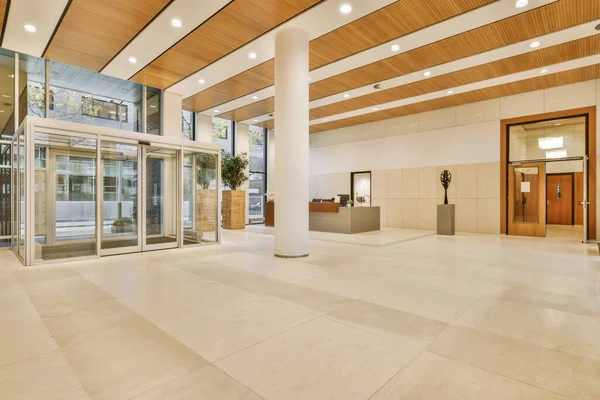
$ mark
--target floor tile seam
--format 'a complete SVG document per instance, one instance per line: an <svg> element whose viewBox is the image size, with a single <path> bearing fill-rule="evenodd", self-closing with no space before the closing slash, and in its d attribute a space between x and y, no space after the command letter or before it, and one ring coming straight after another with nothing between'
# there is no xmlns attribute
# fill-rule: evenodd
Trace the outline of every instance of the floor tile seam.
<svg viewBox="0 0 600 400"><path fill-rule="evenodd" d="M404 370L416 360L419 356L425 352L425 350L424 349L420 349L413 357L394 374L370 396L367 400L371 400L372 399L386 386L394 379Z"/></svg>
<svg viewBox="0 0 600 400"><path fill-rule="evenodd" d="M577 400L579 398L574 397L545 388L538 386L526 381L505 375L501 373L487 369L469 362L462 361L446 355L437 353L436 351L432 350L429 347L425 349L424 348L423 352L436 355L436 356L452 361L457 362L460 364L466 365L479 370L484 371L493 375L502 377L511 381L520 383L533 388L557 395L566 399Z"/></svg>
<svg viewBox="0 0 600 400"><path fill-rule="evenodd" d="M415 350L421 351L425 349L417 347L413 344L408 343L396 338L392 338L363 328L335 318L326 314L322 315L320 317L328 320L362 332L370 335L375 336L381 339L385 339L408 347Z"/></svg>
<svg viewBox="0 0 600 400"><path fill-rule="evenodd" d="M585 360L600 364L600 358L592 358L588 357L578 354L567 352L559 348L546 346L536 343L519 339L512 336L504 335L480 328L475 326L470 326L457 324L453 324L450 326L461 328L465 328L492 335L502 338L523 343L529 345L534 346L548 350L553 351L573 357L577 357Z"/></svg>
<svg viewBox="0 0 600 400"><path fill-rule="evenodd" d="M307 312L316 316L321 316L325 313L320 313L300 307L294 305L286 302L274 297L274 295L264 294L266 292L259 292L253 291L242 286L237 286L230 283L225 283L221 281L215 281L215 282L225 286L240 290L245 292L259 297L263 299L270 300L286 306L288 306L297 310ZM331 293L316 289L300 285L299 284L285 281L278 281L280 282L297 286L303 289L306 289L318 291L328 295L332 295L344 298L345 299L344 304L354 300L345 296L336 295ZM276 280L278 279L266 277L262 275L247 271L243 271L255 275L260 278L271 279ZM226 267L234 269L236 268L226 266Z"/></svg>
<svg viewBox="0 0 600 400"><path fill-rule="evenodd" d="M46 351L33 355L21 358L17 360L12 361L6 364L0 365L0 370L10 367L11 367L19 363L23 362L37 358L46 356L52 353L57 352L61 354L64 358L64 355L62 355L62 351L58 345L58 343L56 347L57 348L50 350ZM53 339L51 335L50 337Z"/></svg>
<svg viewBox="0 0 600 400"><path fill-rule="evenodd" d="M275 334L271 335L256 342L241 349L235 351L231 353L213 361L209 361L218 368L222 370L217 364L218 363L241 352L245 351L253 347L275 338L289 332L290 331L296 329L317 319L324 317L319 315L315 315L310 318L295 325L287 328L282 331Z"/></svg>
<svg viewBox="0 0 600 400"><path fill-rule="evenodd" d="M484 298L485 299L504 301L514 303L520 305L539 307L544 308L555 311L559 311L568 313L579 316L595 318L600 318L600 309L596 314L592 314L577 312L567 310L553 307L543 306L530 302L516 298L512 299L501 297L499 297L503 295L495 295L495 296ZM596 301L600 303L600 299L588 298L591 300ZM587 297L581 297L577 299L587 299Z"/></svg>
<svg viewBox="0 0 600 400"><path fill-rule="evenodd" d="M173 377L165 382L159 384L141 392L133 395L128 398L128 400L134 400L138 397L146 394L156 389L167 385L178 380L183 377L187 374L193 373L195 367L191 367L190 369L184 372L177 376ZM197 368L201 370L209 366L211 366L217 369L237 383L247 389L252 393L256 395L260 399L267 400L261 396L243 383L233 377L210 361L204 359L207 363L207 364Z"/></svg>
<svg viewBox="0 0 600 400"><path fill-rule="evenodd" d="M556 309L529 303L525 303L511 299L505 299L491 298L490 300L498 300L504 302L510 303L514 305L525 306L533 308L537 308L545 310L548 310L552 312L556 311L561 312L572 315L578 317L583 317L595 320L600 323L600 318L600 316L593 316L574 313L570 311L558 310ZM485 298L480 300L486 300Z"/></svg>

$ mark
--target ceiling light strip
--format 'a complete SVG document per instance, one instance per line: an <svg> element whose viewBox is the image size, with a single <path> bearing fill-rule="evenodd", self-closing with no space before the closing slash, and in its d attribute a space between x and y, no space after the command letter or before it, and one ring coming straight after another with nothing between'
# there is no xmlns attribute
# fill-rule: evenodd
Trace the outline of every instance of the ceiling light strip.
<svg viewBox="0 0 600 400"><path fill-rule="evenodd" d="M380 45L311 71L311 83L331 77L396 55L401 54L463 32L529 11L534 8L554 2L556 0L534 0L528 7L520 8L515 8L514 3L508 0L502 0L439 23L404 36L387 43ZM252 101L245 102L245 96L219 106L226 112L252 103ZM259 97L263 98L270 97L274 91L273 87L261 89ZM400 45L400 52L390 52L390 45ZM531 51L528 40L522 52ZM367 94L372 85L364 87L363 94ZM536 51L551 44L543 43ZM236 105L232 108L226 106L231 103ZM384 83L386 89L394 86L388 86ZM433 73L434 68L427 69ZM425 71L420 71L421 77ZM195 89L199 91L196 83ZM211 110L206 110L207 115ZM492 50L486 54L496 51Z"/></svg>
<svg viewBox="0 0 600 400"><path fill-rule="evenodd" d="M483 53L425 69L432 72L431 76L439 76L459 71L465 69L528 53L532 51L529 47L529 41L524 41ZM542 44L538 50L600 34L594 27L600 20L597 20L546 35L539 38ZM428 79L424 74L424 69L381 82L383 89L389 89ZM338 94L311 101L308 108L312 109L332 104L345 100ZM244 106L252 102L246 96L220 106L221 112L228 112ZM370 84L347 92L353 98L368 95L379 91ZM255 93L262 99L273 96L274 90L273 86ZM552 72L545 67L537 72L541 73ZM266 115L257 118L266 117L262 120L269 119L267 113ZM203 114L209 115L204 111Z"/></svg>
<svg viewBox="0 0 600 400"><path fill-rule="evenodd" d="M125 80L134 75L171 47L197 28L228 4L232 0L211 0L207 1L189 0L175 0L165 9L132 41L102 70L103 74L109 75ZM139 61L134 66L128 62L128 57L134 57ZM173 20L180 21L181 27L173 26Z"/></svg>

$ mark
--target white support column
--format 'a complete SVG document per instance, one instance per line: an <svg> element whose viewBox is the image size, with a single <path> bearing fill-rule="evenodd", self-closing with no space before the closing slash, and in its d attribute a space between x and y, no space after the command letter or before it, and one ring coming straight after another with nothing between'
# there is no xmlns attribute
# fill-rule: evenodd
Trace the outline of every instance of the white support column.
<svg viewBox="0 0 600 400"><path fill-rule="evenodd" d="M250 138L249 125L237 123L236 129L235 146L235 154L238 155L244 152L249 159L250 153ZM249 181L246 181L239 190L244 190L246 199L245 203L246 207L245 214L245 218L246 224L249 224ZM244 173L249 176L249 167L247 167Z"/></svg>
<svg viewBox="0 0 600 400"><path fill-rule="evenodd" d="M287 258L307 257L308 253L308 227L309 214L308 210L309 192L309 90L308 82L309 64L309 38L308 33L298 28L291 27L282 29L275 36L275 130L277 134L275 149L277 156L275 160L275 186L277 190L275 197L275 256Z"/></svg>
<svg viewBox="0 0 600 400"><path fill-rule="evenodd" d="M195 140L199 142L212 143L213 128L212 123L212 117L203 115L199 113L196 113L196 136Z"/></svg>
<svg viewBox="0 0 600 400"><path fill-rule="evenodd" d="M167 137L182 138L182 133L181 121L182 115L182 102L183 98L180 94L164 91L163 96L162 107L163 111L162 116L163 136Z"/></svg>

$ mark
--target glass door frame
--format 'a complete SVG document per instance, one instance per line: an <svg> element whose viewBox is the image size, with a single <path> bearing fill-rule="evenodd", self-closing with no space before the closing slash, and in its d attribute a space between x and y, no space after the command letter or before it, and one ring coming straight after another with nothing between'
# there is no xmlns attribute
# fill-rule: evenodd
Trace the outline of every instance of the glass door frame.
<svg viewBox="0 0 600 400"><path fill-rule="evenodd" d="M140 185L142 181L141 174L142 148L137 141L120 138L102 138L98 144L98 167L100 175L96 182L97 186L98 200L96 205L97 207L98 223L100 226L98 230L100 234L98 238L97 247L99 250L99 255L103 256L123 254L138 252L142 252L142 219L140 216L140 210L142 210L141 190ZM136 206L138 211L136 227L137 245L133 246L102 249L102 241L104 218L104 163L101 157L102 153L102 142L135 146L137 149L137 163L138 183L136 201Z"/></svg>
<svg viewBox="0 0 600 400"><path fill-rule="evenodd" d="M217 165L216 188L218 196L217 218L221 220L221 155L220 146L216 144L196 142L184 139L181 135L173 137L158 136L57 120L28 116L23 121L12 140L12 146L16 145L18 151L20 136L22 134L24 151L24 195L23 202L25 251L23 257L17 256L25 266L96 258L102 255L101 245L103 222L101 218L102 214L103 201L96 201L96 254L83 257L64 258L55 260L35 261L35 254L35 140L36 134L46 134L76 137L84 137L96 139L96 199L103 200L103 179L98 179L103 176L101 157L102 141L122 143L129 142L139 144L138 160L143 161L142 156L144 146L149 146L173 149L177 152L176 167L177 180L174 184L177 222L176 229L177 239L175 244L143 246L145 233L142 228L138 232L142 250L157 250L163 248L183 248L183 161L185 151L210 153L217 155ZM17 150L17 157L12 160L15 183L19 183L21 179L18 175L20 158ZM217 224L215 243L221 243L221 225ZM21 227L20 218L12 230L13 238ZM20 204L14 204L13 211L19 216ZM138 175L144 167L142 162L138 166ZM138 199L138 203L143 207L143 200ZM15 240L19 240L18 234Z"/></svg>
<svg viewBox="0 0 600 400"><path fill-rule="evenodd" d="M547 210L546 203L546 164L543 160L539 162L513 162L509 164L508 173L508 235L546 237L546 214ZM515 198L517 194L515 188L515 179L514 174L515 168L538 168L538 206L538 222L515 222Z"/></svg>
<svg viewBox="0 0 600 400"><path fill-rule="evenodd" d="M183 234L182 211L182 202L183 194L182 190L183 182L183 150L181 146L177 146L164 144L150 146L144 145L141 146L141 172L142 180L141 195L142 199L141 210L144 214L141 220L142 224L141 231L141 251L147 251L169 249L181 247ZM174 242L154 244L147 244L148 235L147 234L147 218L146 214L147 208L147 183L146 179L148 174L146 161L148 156L147 150L151 147L154 148L159 147L162 149L174 150L176 155L175 161L176 169L175 173L176 177L176 181L175 186L176 190L174 202L175 202L175 214L177 221L175 232L176 234L176 239Z"/></svg>

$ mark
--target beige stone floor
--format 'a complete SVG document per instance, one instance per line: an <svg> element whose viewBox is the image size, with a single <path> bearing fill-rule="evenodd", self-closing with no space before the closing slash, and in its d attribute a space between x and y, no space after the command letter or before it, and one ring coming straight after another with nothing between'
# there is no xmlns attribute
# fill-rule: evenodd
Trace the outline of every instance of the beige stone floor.
<svg viewBox="0 0 600 400"><path fill-rule="evenodd" d="M273 235L243 232L225 232L223 245L120 256L28 268L21 267L9 251L0 254L0 399L308 399L313 400L336 399L480 399L600 399L600 259L596 246L567 241L487 235L428 236L385 247L372 247L373 237L361 245L312 239L309 259L287 260L273 258Z"/></svg>

